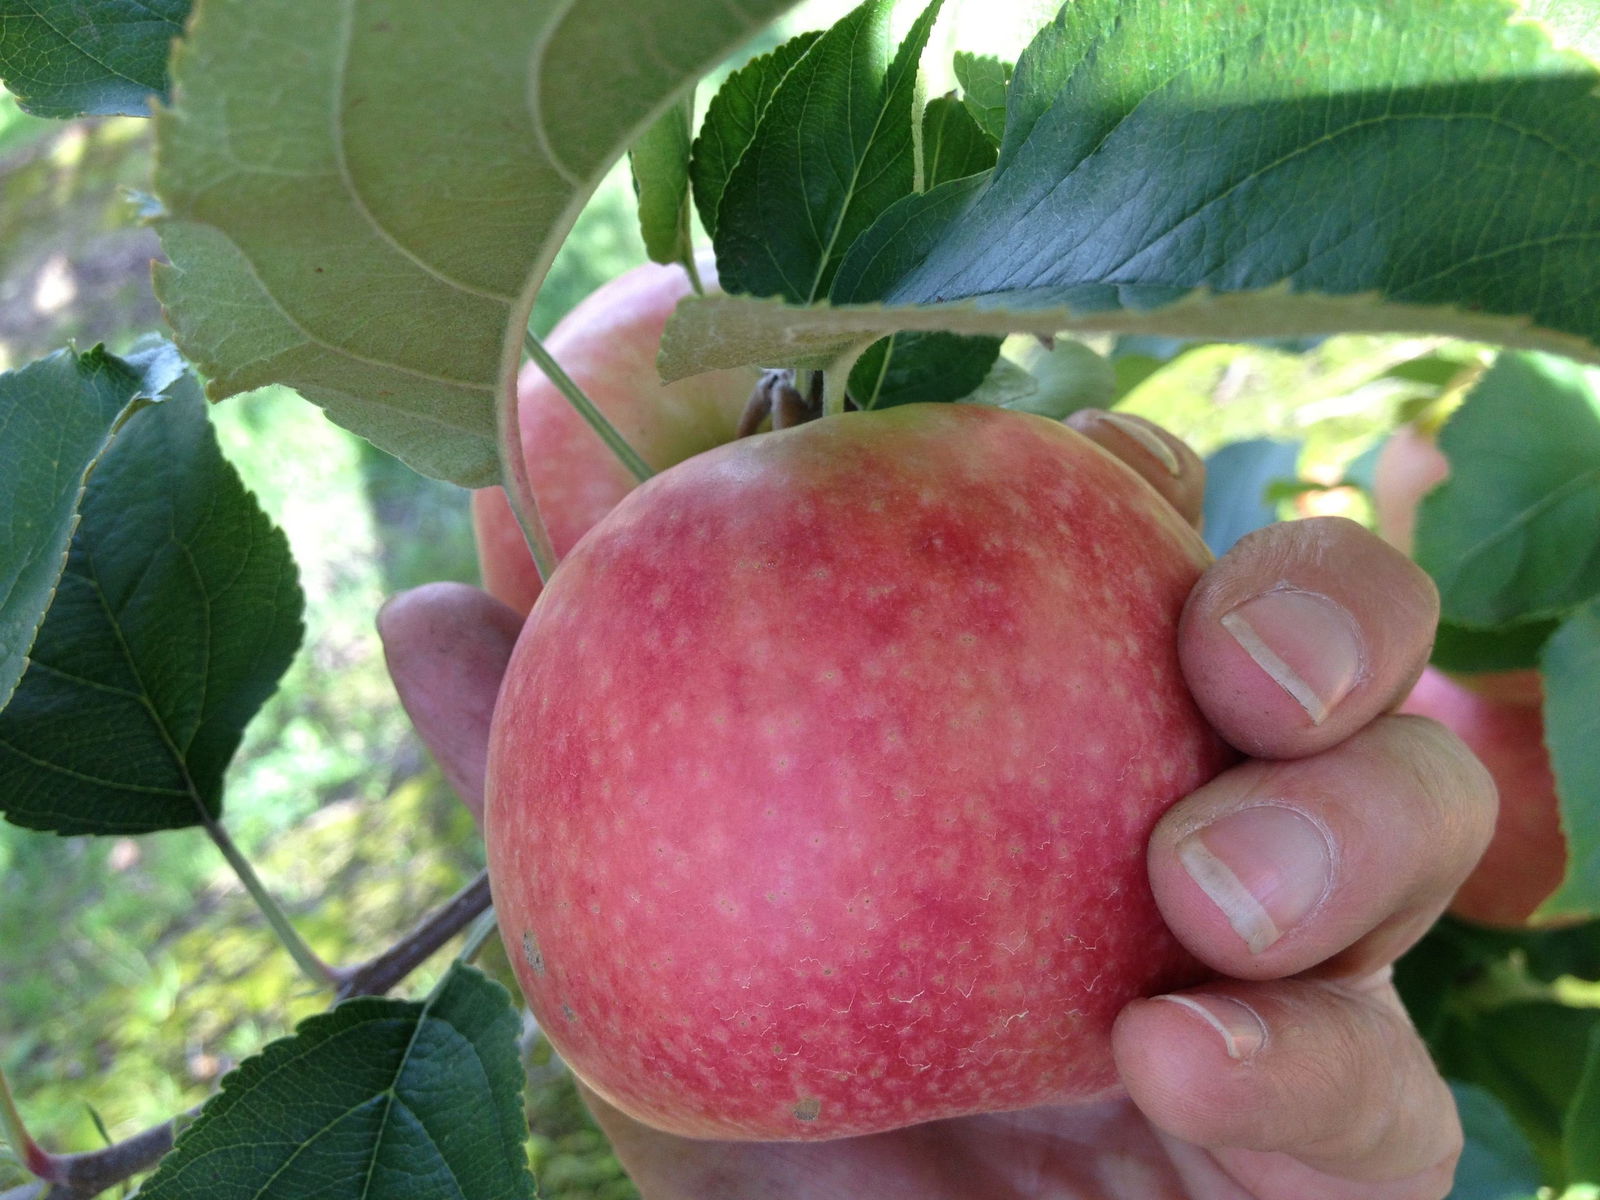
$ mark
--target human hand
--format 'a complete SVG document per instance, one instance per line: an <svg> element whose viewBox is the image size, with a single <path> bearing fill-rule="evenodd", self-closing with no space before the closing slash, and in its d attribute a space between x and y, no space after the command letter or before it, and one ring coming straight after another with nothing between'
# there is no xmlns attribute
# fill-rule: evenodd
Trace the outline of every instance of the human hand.
<svg viewBox="0 0 1600 1200"><path fill-rule="evenodd" d="M1253 756L1170 809L1149 843L1150 883L1172 931L1221 978L1179 996L1133 1002L1120 1016L1113 1041L1125 1094L1099 1103L974 1116L837 1142L764 1144L690 1141L648 1129L591 1095L589 1103L646 1198L807 1200L864 1194L888 1200L1013 1200L1046 1196L1093 1200L1428 1200L1448 1191L1460 1137L1453 1106L1389 983L1388 965L1427 929L1482 851L1493 822L1494 790L1476 760L1437 724L1387 713L1410 688L1426 656L1437 608L1431 584L1403 557L1348 521L1320 519L1272 527L1249 537L1201 578L1185 611L1180 649L1193 692L1213 725ZM521 618L473 588L436 584L395 598L379 618L393 676L412 718L460 793L480 816L489 715ZM1144 422L1089 412L1072 423L1153 482L1190 520L1198 516L1200 463L1181 443Z"/></svg>

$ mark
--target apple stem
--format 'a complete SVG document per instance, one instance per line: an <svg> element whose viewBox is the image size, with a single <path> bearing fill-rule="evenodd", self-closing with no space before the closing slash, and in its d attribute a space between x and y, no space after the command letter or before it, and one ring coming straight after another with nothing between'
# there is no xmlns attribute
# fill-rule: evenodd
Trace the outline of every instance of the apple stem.
<svg viewBox="0 0 1600 1200"><path fill-rule="evenodd" d="M531 358L569 401L613 453L640 483L652 477L655 472L627 442L611 423L553 358L540 340L529 330L525 336L525 345Z"/></svg>
<svg viewBox="0 0 1600 1200"><path fill-rule="evenodd" d="M247 859L220 824L208 816L203 824L207 833L227 861L289 954L314 985L320 989L334 986L337 981L331 968L321 960L294 928L285 912L266 888Z"/></svg>

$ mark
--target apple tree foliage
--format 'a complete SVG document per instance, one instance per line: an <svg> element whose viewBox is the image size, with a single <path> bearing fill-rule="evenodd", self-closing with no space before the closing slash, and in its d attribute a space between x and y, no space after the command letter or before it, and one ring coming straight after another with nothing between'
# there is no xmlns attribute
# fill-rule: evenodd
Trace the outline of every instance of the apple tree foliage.
<svg viewBox="0 0 1600 1200"><path fill-rule="evenodd" d="M918 87L941 0L892 38L888 0L876 0L739 65L695 117L693 85L790 6L787 0L580 0L440 5L419 0L195 0L0 0L0 78L29 112L51 117L154 111L159 145L151 211L165 254L154 283L171 329L124 356L68 348L0 377L0 811L11 822L65 836L204 826L270 913L275 910L222 828L225 770L245 727L296 652L302 603L286 546L219 452L200 401L285 383L350 429L430 475L475 488L505 479L503 408L535 295L558 247L603 174L630 148L646 244L657 259L692 263L696 221L714 248L724 294L684 302L662 348L667 378L747 363L823 372L825 406L881 407L915 399L999 403L1055 415L1115 399L1149 370L1132 351L1108 361L1067 335L1116 334L1124 347L1376 331L1437 333L1504 349L1467 388L1439 438L1453 473L1421 506L1416 553L1444 596L1437 661L1455 671L1538 667L1571 862L1545 913L1576 922L1551 931L1492 932L1445 920L1399 968L1407 1002L1456 1091L1469 1137L1457 1197L1530 1197L1539 1185L1600 1182L1600 1008L1569 1002L1563 982L1600 973L1600 340L1600 28L1585 0L1349 0L1333 21L1321 0L1076 0L1007 59L957 52L948 96ZM240 1066L178 1140L140 1195L298 1195L309 1178L372 1195L531 1196L512 999L462 964L426 999L351 998ZM1273 517L1294 446L1231 446L1213 459L1212 535L1227 538ZM33 1145L2 1086L0 1116L18 1157L63 1187L65 1162ZM1054 379L1001 357L1002 338L1018 332L1059 339ZM338 982L279 913L277 933L319 986ZM74 1194L92 1194L123 1175L73 1175Z"/></svg>

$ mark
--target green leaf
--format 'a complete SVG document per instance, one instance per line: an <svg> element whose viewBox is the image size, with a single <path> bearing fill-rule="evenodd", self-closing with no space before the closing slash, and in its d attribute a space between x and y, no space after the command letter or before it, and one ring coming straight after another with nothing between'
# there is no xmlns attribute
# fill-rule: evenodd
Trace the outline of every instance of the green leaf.
<svg viewBox="0 0 1600 1200"><path fill-rule="evenodd" d="M1008 88L1014 67L995 58L958 51L954 57L954 72L962 91L962 101L987 139L998 150L1004 134Z"/></svg>
<svg viewBox="0 0 1600 1200"><path fill-rule="evenodd" d="M1536 25L1515 21L1501 0L1355 0L1342 7L1337 38L1317 0L1270 0L1246 5L1168 4L1153 0L1085 0L1069 5L1023 54L1013 78L1000 161L984 195L932 253L885 297L893 303L923 303L981 297L991 306L1065 306L1077 312L1155 309L1200 288L1231 294L1282 285L1271 327L1238 329L1248 335L1327 332L1420 320L1391 310L1422 305L1436 330L1467 336L1492 313L1506 343L1542 330L1552 344L1595 358L1600 328L1592 281L1600 274L1600 164L1586 152L1600 137L1600 75L1587 59L1553 49ZM1348 324L1331 324L1321 296L1349 297ZM1165 331L1200 336L1174 311Z"/></svg>
<svg viewBox="0 0 1600 1200"><path fill-rule="evenodd" d="M1451 1086L1465 1135L1465 1143L1456 1174L1455 1185L1446 1200L1535 1200L1541 1184L1538 1160L1511 1116L1493 1095L1482 1088L1454 1082Z"/></svg>
<svg viewBox="0 0 1600 1200"><path fill-rule="evenodd" d="M1441 669L1458 673L1495 672L1536 668L1544 645L1557 626L1556 621L1539 621L1507 626L1501 629L1487 630L1470 629L1444 620L1438 626L1430 661Z"/></svg>
<svg viewBox="0 0 1600 1200"><path fill-rule="evenodd" d="M667 109L629 149L630 165L637 200L641 234L650 260L663 264L681 263L692 270L693 252L691 237L689 179L693 97L691 91Z"/></svg>
<svg viewBox="0 0 1600 1200"><path fill-rule="evenodd" d="M26 667L28 653L53 598L66 561L87 474L106 449L116 429L135 407L160 398L184 369L172 346L161 342L122 360L97 347L82 355L64 349L0 378L0 513L8 514L0 530L0 711L5 708Z"/></svg>
<svg viewBox="0 0 1600 1200"><path fill-rule="evenodd" d="M998 154L965 105L952 97L940 97L929 101L924 110L922 126L925 189L953 180L987 171L994 166Z"/></svg>
<svg viewBox="0 0 1600 1200"><path fill-rule="evenodd" d="M761 117L781 81L803 54L822 36L820 30L799 34L767 54L759 56L729 76L712 100L694 144L690 170L696 208L706 232L715 239L717 228L717 216L727 179L753 140Z"/></svg>
<svg viewBox="0 0 1600 1200"><path fill-rule="evenodd" d="M1600 1023L1600 1009L1575 1008L1544 1001L1511 1004L1485 1012L1457 1015L1436 1044L1436 1055L1445 1076L1481 1086L1495 1095L1516 1120L1538 1157L1547 1182L1564 1181L1563 1127L1568 1108L1577 1092L1584 1066L1584 1049L1591 1034Z"/></svg>
<svg viewBox="0 0 1600 1200"><path fill-rule="evenodd" d="M1085 407L1108 408L1112 406L1116 392L1115 369L1108 359L1082 342L1068 338L1058 338L1048 351L1030 358L1027 364L1036 381L1036 391L1004 406L1061 420Z"/></svg>
<svg viewBox="0 0 1600 1200"><path fill-rule="evenodd" d="M473 487L498 481L494 407L518 365L531 300L562 238L607 168L691 82L791 2L760 0L732 7L717 0L573 0L569 3L481 0L461 7L422 0L209 0L174 60L177 106L158 117L156 190L170 215L158 224L171 265L157 270L157 289L181 348L206 376L215 399L275 382L295 387L337 421L429 474Z"/></svg>
<svg viewBox="0 0 1600 1200"><path fill-rule="evenodd" d="M1594 373L1570 361L1547 356L1502 354L1439 433L1439 446L1451 463L1451 476L1421 500L1418 512L1415 557L1439 585L1443 618L1468 627L1492 628L1557 616L1600 592L1600 406L1594 390Z"/></svg>
<svg viewBox="0 0 1600 1200"><path fill-rule="evenodd" d="M182 36L191 0L0 0L0 77L24 110L36 116L63 118L85 115L149 115L152 100L168 98L167 62L173 40Z"/></svg>
<svg viewBox="0 0 1600 1200"><path fill-rule="evenodd" d="M296 1200L313 1196L392 1200L450 1197L460 1200L512 1200L536 1195L523 1144L529 1134L522 1104L523 1076L517 1045L520 1023L504 988L472 969L457 965L427 1002L359 998L301 1023L293 1036L274 1042L225 1078L221 1089L139 1192L145 1200Z"/></svg>
<svg viewBox="0 0 1600 1200"><path fill-rule="evenodd" d="M1596 680L1600 680L1600 602L1595 600L1566 620L1547 642L1542 655L1545 735L1560 800L1563 831L1567 838L1568 860L1565 881L1544 903L1536 916L1600 915L1600 705L1596 705Z"/></svg>
<svg viewBox="0 0 1600 1200"><path fill-rule="evenodd" d="M250 718L274 689L300 641L302 600L286 540L259 509L219 450L197 385L187 377L168 388L168 399L131 417L89 477L64 575L34 645L28 669L0 720L0 809L14 824L61 833L138 833L200 824L220 815L224 771Z"/></svg>
<svg viewBox="0 0 1600 1200"><path fill-rule="evenodd" d="M781 296L806 305L828 296L833 276L848 246L893 202L911 193L915 182L912 115L918 64L942 0L935 0L924 10L891 62L889 32L890 0L869 0L826 31L784 76L763 113L754 138L728 178L717 219L715 240L720 282L727 291Z"/></svg>
<svg viewBox="0 0 1600 1200"><path fill-rule="evenodd" d="M1582 1076L1566 1116L1565 1141L1568 1177L1575 1182L1600 1183L1600 1026L1591 1031Z"/></svg>
<svg viewBox="0 0 1600 1200"><path fill-rule="evenodd" d="M1508 330L1503 318L1472 315L1440 307L1375 305L1366 297L1313 296L1278 287L1248 292L1217 293L1193 292L1164 308L1089 311L1069 307L1015 307L1008 295L929 305L852 303L800 308L775 299L724 295L686 298L669 321L663 341L661 367L667 381L714 369L777 361L823 366L863 338L904 330L935 330L980 335L1031 333L1042 336L1081 332L1178 337L1206 342L1299 337L1309 330L1396 333L1437 333L1446 325L1463 337L1547 349L1593 353L1571 339L1520 327ZM853 246L838 275L841 290L846 273L862 262L861 278L880 288L893 282L879 277L881 265L898 266L906 246L878 235L892 217L913 237L960 225L985 177L972 177L900 201ZM942 205L951 212L925 210Z"/></svg>
<svg viewBox="0 0 1600 1200"><path fill-rule="evenodd" d="M1001 340L997 338L968 338L944 333L897 334L871 345L850 370L848 386L851 399L862 409L879 409L909 403L956 401L968 396L985 381L999 356Z"/></svg>
<svg viewBox="0 0 1600 1200"><path fill-rule="evenodd" d="M1297 479L1301 443L1258 439L1224 446L1207 458L1202 531L1211 551L1220 557L1243 535L1278 520L1277 505L1268 499L1268 489L1275 481Z"/></svg>

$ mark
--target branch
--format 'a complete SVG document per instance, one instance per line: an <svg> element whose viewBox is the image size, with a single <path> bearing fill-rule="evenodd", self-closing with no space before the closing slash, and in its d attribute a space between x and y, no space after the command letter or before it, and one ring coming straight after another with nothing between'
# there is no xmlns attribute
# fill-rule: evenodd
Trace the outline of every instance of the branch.
<svg viewBox="0 0 1600 1200"><path fill-rule="evenodd" d="M98 1150L68 1155L46 1155L50 1182L41 1179L0 1193L0 1200L86 1200L117 1184L154 1167L174 1145L175 1121L170 1121ZM423 962L491 906L488 878L485 871L423 920L393 946L363 964L330 972L338 986L337 1001L364 995L382 995L402 981ZM198 1108L186 1115L191 1117L200 1112Z"/></svg>
<svg viewBox="0 0 1600 1200"><path fill-rule="evenodd" d="M82 1153L50 1156L53 1184L42 1180L0 1193L0 1200L86 1200L135 1175L153 1168L173 1145L176 1121L168 1122L101 1149ZM192 1117L200 1111L197 1107L185 1115Z"/></svg>
<svg viewBox="0 0 1600 1200"><path fill-rule="evenodd" d="M491 902L487 873L483 872L442 906L426 917L397 943L364 964L335 971L338 981L337 1001L342 1001L355 996L383 994L396 985L454 936L489 908Z"/></svg>

